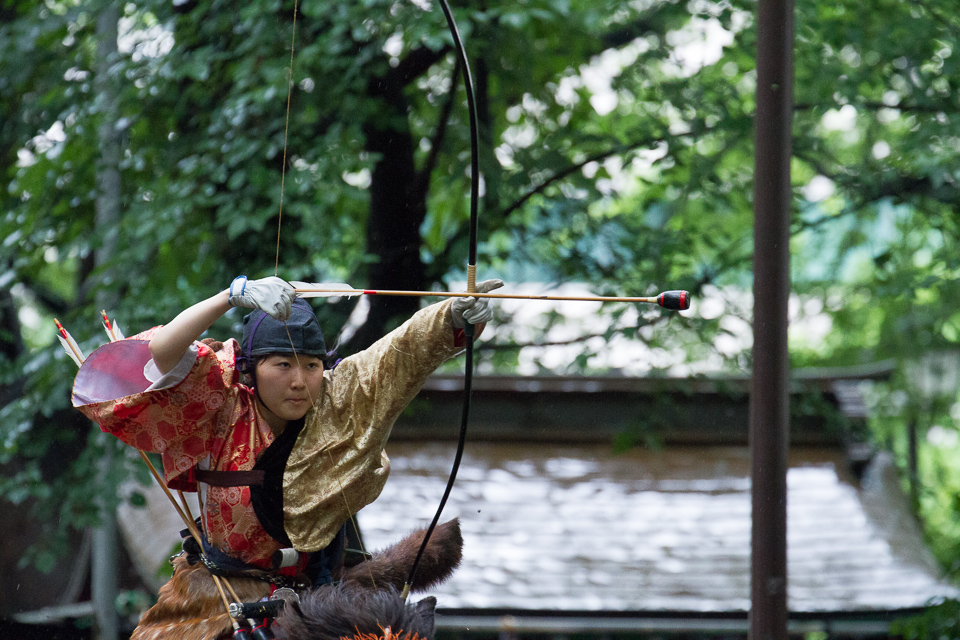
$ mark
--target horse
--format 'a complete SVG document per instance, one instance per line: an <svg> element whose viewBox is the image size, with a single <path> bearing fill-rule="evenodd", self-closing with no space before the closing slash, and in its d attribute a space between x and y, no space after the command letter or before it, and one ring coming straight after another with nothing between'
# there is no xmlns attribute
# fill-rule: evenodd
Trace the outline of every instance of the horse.
<svg viewBox="0 0 960 640"><path fill-rule="evenodd" d="M270 626L270 632L279 640L339 640L343 638L361 640L433 640L436 599L429 596L415 603L407 603L401 593L426 532L421 529L353 566L340 568L333 584L311 588L299 593L299 602L288 603ZM131 636L131 640L157 640L175 637L184 640L202 640L230 638L236 623L225 610L223 600L208 569L201 561L190 565L184 554L173 558L174 575L159 591L158 602L145 613ZM454 519L436 527L424 552L409 591L421 592L441 583L451 575L461 561L463 541L458 520ZM227 580L240 602L256 602L270 596L273 585L251 577L231 577Z"/></svg>

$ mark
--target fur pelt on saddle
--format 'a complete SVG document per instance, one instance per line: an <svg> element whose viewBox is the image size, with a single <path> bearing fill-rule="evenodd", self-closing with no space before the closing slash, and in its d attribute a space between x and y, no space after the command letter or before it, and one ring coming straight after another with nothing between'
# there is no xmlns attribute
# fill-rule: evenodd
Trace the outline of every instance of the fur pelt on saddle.
<svg viewBox="0 0 960 640"><path fill-rule="evenodd" d="M271 627L276 637L283 640L338 640L342 638L361 640L429 640L433 639L435 598L426 598L416 603L405 603L400 593L426 532L420 529L392 546L373 554L371 558L341 572L339 584L321 586L301 594L299 607L287 606ZM130 640L157 640L164 638L199 640L231 637L233 626L211 577L202 562L190 566L182 555L174 559L174 577L160 589L158 603L145 613ZM462 558L462 540L458 520L454 519L436 528L424 553L411 591L422 591L438 584L450 576ZM250 578L229 578L230 583L242 602L255 602L270 594L270 585Z"/></svg>

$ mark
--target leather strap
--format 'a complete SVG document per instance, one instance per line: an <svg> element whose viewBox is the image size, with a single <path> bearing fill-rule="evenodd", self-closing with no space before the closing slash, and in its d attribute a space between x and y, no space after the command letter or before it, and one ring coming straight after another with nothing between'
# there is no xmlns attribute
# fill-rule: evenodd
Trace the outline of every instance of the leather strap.
<svg viewBox="0 0 960 640"><path fill-rule="evenodd" d="M264 470L236 471L201 470L199 469L195 471L195 480L213 486L226 487L249 486L259 486L263 484L265 474Z"/></svg>

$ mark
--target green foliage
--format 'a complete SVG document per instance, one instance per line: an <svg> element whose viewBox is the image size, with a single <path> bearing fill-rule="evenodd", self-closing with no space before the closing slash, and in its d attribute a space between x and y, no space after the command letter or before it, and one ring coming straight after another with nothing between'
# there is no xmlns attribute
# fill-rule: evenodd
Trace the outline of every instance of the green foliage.
<svg viewBox="0 0 960 640"><path fill-rule="evenodd" d="M952 578L960 578L960 470L957 465L960 455L960 450L955 441L950 445L928 444L925 448L921 473L920 509L928 535L928 542L933 552Z"/></svg>
<svg viewBox="0 0 960 640"><path fill-rule="evenodd" d="M88 353L101 342L98 313L104 303L129 334L168 319L193 302L218 291L238 272L254 277L273 273L276 264L288 279L346 280L363 286L369 267L388 258L389 250L370 245L371 191L385 187L380 168L412 162L420 192L385 186L406 199L392 203L403 216L422 204L424 219L411 218L429 285L461 279L466 220L467 126L441 12L417 3L300 3L291 73L292 2L266 1L238 5L217 0L135 2L123 5L118 55L101 60L96 22L102 3L83 0L69 3L7 2L0 29L0 171L3 176L0 261L9 292L39 319L3 328L28 340L2 384L14 398L0 409L5 474L0 491L9 501L28 502L52 530L30 560L45 567L64 547L69 531L95 523L100 501L137 467L125 454L113 450L114 468L101 474L95 465L114 441L94 436L69 405L72 365L52 342L51 318L57 315ZM605 159L618 158L623 167L667 137L690 147L692 134L673 135L656 83L677 94L682 88L661 71L637 81L627 74L614 80L617 93L642 92L645 108L635 111L627 105L603 116L595 111L582 84L566 103L552 97L592 57L645 37L653 44L636 57L642 65L661 65L671 55L665 35L691 19L689 9L675 3L625 10L619 3L535 2L456 10L483 96L485 203L482 255L488 268L505 269L526 262L542 262L547 279L592 279L604 292L645 293L673 278L690 279L690 262L673 260L683 241L681 220L651 227L636 208L656 205L659 195L602 186L616 177ZM109 129L119 132L122 216L117 226L97 222L99 147ZM410 159L390 157L372 143L380 129L411 138ZM504 349L485 358L485 365L509 369L517 353ZM336 327L350 310L347 305L325 305L322 318ZM239 314L229 314L210 333L231 335ZM658 319L646 319L635 326L610 330L634 332ZM287 117L286 98L289 79L294 86Z"/></svg>
<svg viewBox="0 0 960 640"><path fill-rule="evenodd" d="M908 640L923 640L927 639L946 640L955 640L960 639L960 602L953 600L946 600L935 604L918 615L895 621L891 626L890 633Z"/></svg>
<svg viewBox="0 0 960 640"><path fill-rule="evenodd" d="M87 353L104 340L97 325L103 304L130 334L167 320L184 307L223 288L237 273L368 284L382 264L400 271L404 280L442 288L462 279L467 233L468 127L446 26L438 9L427 3L372 0L356 3L300 2L292 69L293 1L147 0L123 4L119 55L98 59L97 17L103 2L22 2L0 6L0 292L40 319L0 325L0 462L6 468L0 491L8 500L30 502L52 524L48 543L31 558L46 565L70 529L96 521L96 499L116 495L115 485L140 467L77 419L68 399L73 366L52 342L51 317L63 320ZM681 287L702 294L749 289L751 282L755 2L530 0L456 7L480 99L482 150L481 274L523 274L543 283L587 282L597 294L642 295ZM791 338L793 365L850 365L892 357L903 364L917 354L960 341L958 222L958 19L949 2L799 2L796 6L793 279L798 298L828 318L830 330L816 339ZM542 372L595 372L594 357L622 337L643 340L655 355L684 350L687 363L708 362L734 371L750 368L750 351L730 345L749 323L749 308L731 303L722 311L681 316L611 304L601 309L605 322L565 366L534 359ZM122 217L116 226L97 223L99 148L105 130L119 131ZM480 355L482 371L509 371L520 365L519 347L540 341L565 320L549 313L535 326L504 330ZM902 452L906 379L897 378L880 398L875 437ZM931 456L928 486L956 486L946 470L955 458ZM706 27L728 44L700 63L697 31ZM339 327L353 307L347 302L321 306L322 322ZM230 313L210 331L219 337L235 334L240 314ZM116 470L97 476L94 462L111 449ZM100 89L105 81L117 95L115 117ZM945 545L939 556L948 564L960 551ZM945 531L953 510L930 520ZM373 334L396 321L384 316ZM288 81L293 85L287 122Z"/></svg>
<svg viewBox="0 0 960 640"><path fill-rule="evenodd" d="M791 353L795 364L849 364L890 359L899 365L898 376L875 390L876 417L871 422L876 443L893 449L905 469L907 456L906 423L913 420L918 425L920 481L918 512L932 550L954 579L960 569L960 530L956 529L958 483L955 473L960 457L956 447L927 441L929 425L937 425L937 433L956 433L955 394L932 404L925 403L906 371L921 354L955 346L960 338L957 328L957 209L958 100L956 90L960 68L957 15L942 3L874 2L868 8L847 3L798 7L797 44L797 126L804 134L795 138L795 175L831 187L814 200L800 200L793 230L795 290L819 299L833 326L820 343L799 346ZM915 637L956 637L941 624L946 616ZM937 609L930 620L937 619L945 609Z"/></svg>

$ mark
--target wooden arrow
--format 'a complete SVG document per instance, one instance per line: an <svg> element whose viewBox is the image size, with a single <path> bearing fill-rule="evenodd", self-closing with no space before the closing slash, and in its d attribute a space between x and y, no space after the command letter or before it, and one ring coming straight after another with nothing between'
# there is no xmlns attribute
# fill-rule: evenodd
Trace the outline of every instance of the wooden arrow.
<svg viewBox="0 0 960 640"><path fill-rule="evenodd" d="M690 293L683 290L666 291L655 296L643 297L573 296L497 293L420 291L410 290L381 290L359 289L336 283L309 283L293 282L298 297L308 298L313 297L328 297L369 295L455 297L467 297L497 299L522 299L529 300L648 303L656 304L668 310L687 310L690 305Z"/></svg>

